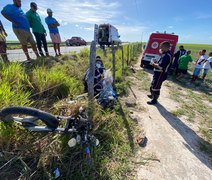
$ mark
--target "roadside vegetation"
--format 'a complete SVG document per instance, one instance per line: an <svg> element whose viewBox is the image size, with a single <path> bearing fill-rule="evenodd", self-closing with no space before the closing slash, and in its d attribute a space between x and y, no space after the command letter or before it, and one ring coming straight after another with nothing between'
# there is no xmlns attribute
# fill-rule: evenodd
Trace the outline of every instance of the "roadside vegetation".
<svg viewBox="0 0 212 180"><path fill-rule="evenodd" d="M22 48L21 44L17 41L7 41L7 50L11 50L20 49ZM51 42L47 42L48 46L49 47L53 47L53 44ZM61 46L66 46L65 42L63 42L62 41ZM30 47L32 46L28 45L29 48L32 48Z"/></svg>
<svg viewBox="0 0 212 180"><path fill-rule="evenodd" d="M15 177L18 179L54 179L53 171L58 167L61 174L61 179L123 179L129 177L132 163L130 159L134 154L136 148L132 138L134 135L135 126L134 122L129 119L127 110L119 100L113 109L103 109L97 104L95 105L94 126L94 134L100 141L100 146L94 149L92 153L94 161L93 166L89 167L86 163L82 156L82 149L78 146L72 149L68 147L67 143L71 136L51 133L46 134L30 133L23 129L15 126L8 126L0 122L0 177L3 179L11 179ZM79 106L87 106L87 102L84 100L79 101L75 104L69 104L68 102L78 95L83 94L83 84L82 80L89 63L89 49L83 49L79 54L75 53L68 54L58 58L52 57L36 60L29 64L21 63L12 63L8 65L0 64L0 108L11 106L28 106L35 107L48 112L60 115L69 115L75 111ZM116 53L116 90L120 98L128 93L128 86L130 82L126 81L122 75L122 54L120 49ZM126 63L131 64L135 61L140 53L142 44L136 43L124 46L124 58L125 64L124 71L125 77L131 73ZM107 49L106 56L99 48L96 54L101 56L106 68L112 70L112 61L111 50Z"/></svg>
<svg viewBox="0 0 212 180"><path fill-rule="evenodd" d="M175 83L175 87L171 87L171 97L177 101L181 104L181 107L174 112L173 112L176 116L180 117L182 116L186 116L188 121L198 124L200 128L199 131L206 140L210 143L212 142L212 118L211 116L212 112L211 108L212 100L212 72L210 71L206 78L207 79L203 82L201 78L202 74L200 74L200 78L195 83L191 84L190 82L192 73L193 75L194 66L194 62L198 59L199 55L198 56L198 51L202 49L206 49L207 51L206 55L208 56L208 53L212 51L212 45L185 45L185 49L189 49L192 51L192 55L193 61L189 66L189 75L186 76L183 80L179 82L174 79L176 78L172 78L172 79Z"/></svg>

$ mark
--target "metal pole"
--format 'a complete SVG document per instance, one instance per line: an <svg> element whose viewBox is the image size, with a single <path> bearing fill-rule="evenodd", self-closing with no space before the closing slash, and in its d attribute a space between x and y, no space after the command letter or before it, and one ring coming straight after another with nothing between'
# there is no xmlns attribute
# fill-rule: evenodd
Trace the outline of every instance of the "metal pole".
<svg viewBox="0 0 212 180"><path fill-rule="evenodd" d="M93 118L94 101L94 84L95 68L96 51L96 45L95 41L92 41L90 48L90 66L89 70L88 85L88 119L91 123Z"/></svg>

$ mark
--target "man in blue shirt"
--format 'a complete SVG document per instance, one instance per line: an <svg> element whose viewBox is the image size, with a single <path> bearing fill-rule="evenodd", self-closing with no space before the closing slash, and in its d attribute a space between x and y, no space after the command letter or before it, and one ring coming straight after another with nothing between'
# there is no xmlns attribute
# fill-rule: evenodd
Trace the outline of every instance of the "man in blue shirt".
<svg viewBox="0 0 212 180"><path fill-rule="evenodd" d="M171 64L171 60L172 58L169 48L170 50L170 46L171 47L169 42L167 41L164 42L160 44L160 48L162 52L161 59L157 62L153 60L155 59L151 60L150 64L154 67L153 81L152 79L150 90L151 93L152 94L147 96L153 100L146 102L150 105L156 104L160 94L160 90L163 82L165 81L167 77L167 73L169 68Z"/></svg>
<svg viewBox="0 0 212 180"><path fill-rule="evenodd" d="M39 55L37 51L36 45L32 35L30 31L30 26L28 21L24 13L21 8L21 0L13 0L13 4L9 4L5 6L1 12L4 17L12 23L13 30L16 35L22 46L22 48L27 58L27 60L31 60L30 56L29 56L27 44L30 43L34 52L38 58L39 56Z"/></svg>
<svg viewBox="0 0 212 180"><path fill-rule="evenodd" d="M61 55L60 48L61 39L60 36L58 28L59 25L60 27L60 25L55 18L52 17L53 11L51 9L47 9L48 18L47 16L45 19L45 21L48 26L50 34L50 36L52 40L53 46L54 44L54 49L56 56Z"/></svg>

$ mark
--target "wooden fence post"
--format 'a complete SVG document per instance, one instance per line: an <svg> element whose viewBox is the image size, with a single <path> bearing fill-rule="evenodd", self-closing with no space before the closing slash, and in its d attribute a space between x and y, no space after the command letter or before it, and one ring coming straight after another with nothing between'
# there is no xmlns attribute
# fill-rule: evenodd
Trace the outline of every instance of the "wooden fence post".
<svg viewBox="0 0 212 180"><path fill-rule="evenodd" d="M130 59L129 54L129 45L128 43L127 50L127 67L129 64L129 57Z"/></svg>
<svg viewBox="0 0 212 180"><path fill-rule="evenodd" d="M125 74L124 73L124 47L123 46L121 47L122 53L122 76L123 78Z"/></svg>
<svg viewBox="0 0 212 180"><path fill-rule="evenodd" d="M114 84L113 82L114 86L115 88L115 81L116 75L116 71L115 58L115 48L113 43L112 46L112 56L113 70L113 80Z"/></svg>
<svg viewBox="0 0 212 180"><path fill-rule="evenodd" d="M94 41L92 41L90 48L90 65L89 69L88 86L88 120L92 122L93 117L94 101L94 84L95 68L96 52L96 42Z"/></svg>

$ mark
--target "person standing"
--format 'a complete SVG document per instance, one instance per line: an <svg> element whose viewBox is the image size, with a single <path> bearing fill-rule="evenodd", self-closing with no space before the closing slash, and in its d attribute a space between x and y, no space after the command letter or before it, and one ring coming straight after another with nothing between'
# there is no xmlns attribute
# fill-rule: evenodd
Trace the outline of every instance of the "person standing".
<svg viewBox="0 0 212 180"><path fill-rule="evenodd" d="M7 34L5 30L1 21L0 22L0 53L4 63L9 63L9 62L6 51L7 46L6 45L6 40Z"/></svg>
<svg viewBox="0 0 212 180"><path fill-rule="evenodd" d="M172 66L172 70L174 70L176 75L178 74L179 59L180 57L186 54L186 49L185 51L184 46L180 45L182 46L179 46L179 50L174 54L174 57Z"/></svg>
<svg viewBox="0 0 212 180"><path fill-rule="evenodd" d="M1 12L4 17L12 23L13 30L15 34L20 42L22 46L22 48L28 60L30 61L31 59L29 55L28 50L27 44L30 43L35 54L37 54L36 55L38 59L39 55L37 51L36 44L30 31L30 26L26 16L22 10L21 7L21 0L13 0L13 4L9 4L5 6Z"/></svg>
<svg viewBox="0 0 212 180"><path fill-rule="evenodd" d="M152 105L157 104L157 99L159 98L160 92L161 87L163 82L166 80L169 68L171 64L172 55L171 57L170 46L171 48L170 42L166 41L160 44L160 50L162 54L160 59L158 62L154 59L152 59L150 63L154 68L153 81L152 79L150 90L151 95L146 95L152 100L147 102L147 104Z"/></svg>
<svg viewBox="0 0 212 180"><path fill-rule="evenodd" d="M46 35L46 31L42 23L39 14L35 11L37 11L37 4L35 2L31 2L30 5L31 9L26 13L26 16L29 22L36 40L38 49L41 56L44 56L42 49L42 43L47 57L49 54L47 46Z"/></svg>
<svg viewBox="0 0 212 180"><path fill-rule="evenodd" d="M206 54L205 56L206 51L204 48L203 50L199 52L200 56L200 57L196 62L195 67L192 78L191 82L195 82L197 79L201 71L203 64L207 59Z"/></svg>
<svg viewBox="0 0 212 180"><path fill-rule="evenodd" d="M54 46L55 55L57 56L59 55L60 57L61 53L60 50L60 46L61 40L58 28L59 25L60 27L60 25L56 19L52 17L53 13L54 12L50 9L47 9L48 18L47 16L45 19L45 21L48 26L50 34L51 39Z"/></svg>
<svg viewBox="0 0 212 180"><path fill-rule="evenodd" d="M209 53L209 58L204 62L203 67L203 71L204 69L202 79L205 80L206 75L207 75L210 69L211 67L212 69L212 52Z"/></svg>
<svg viewBox="0 0 212 180"><path fill-rule="evenodd" d="M191 55L191 51L189 51L191 50L187 51L185 55L181 56L179 59L178 74L178 75L177 79L179 80L186 74L187 74L188 67L188 63L193 61L192 60L190 53Z"/></svg>

